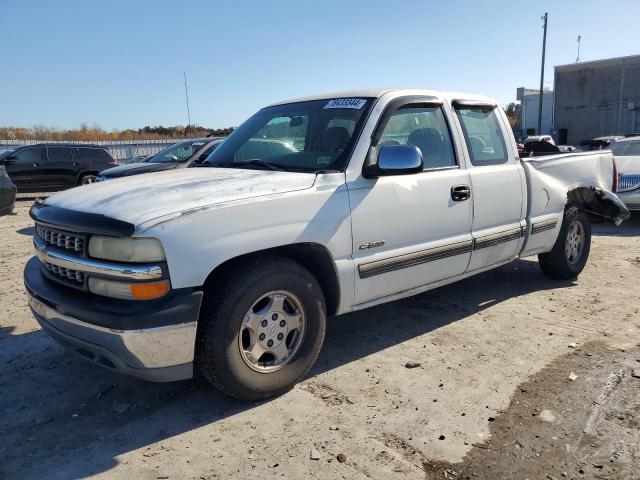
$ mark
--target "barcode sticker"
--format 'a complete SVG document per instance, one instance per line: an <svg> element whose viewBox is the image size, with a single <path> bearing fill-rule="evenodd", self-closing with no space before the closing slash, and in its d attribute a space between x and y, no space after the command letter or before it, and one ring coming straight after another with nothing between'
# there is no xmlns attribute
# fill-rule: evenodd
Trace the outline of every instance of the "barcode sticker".
<svg viewBox="0 0 640 480"><path fill-rule="evenodd" d="M338 99L332 99L322 108L327 109L361 109L365 105L366 101L365 99L351 98L342 98Z"/></svg>

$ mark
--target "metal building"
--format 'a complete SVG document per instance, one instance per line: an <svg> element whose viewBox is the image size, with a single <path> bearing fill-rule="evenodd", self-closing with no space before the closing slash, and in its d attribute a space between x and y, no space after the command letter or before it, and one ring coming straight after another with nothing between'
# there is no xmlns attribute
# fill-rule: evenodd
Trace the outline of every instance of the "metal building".
<svg viewBox="0 0 640 480"><path fill-rule="evenodd" d="M522 136L546 134L552 133L553 128L554 96L553 92L545 89L543 92L543 105L542 112L541 131L537 133L537 128L539 108L539 90L520 87L517 90L517 100L521 102L520 116L518 126L517 136Z"/></svg>
<svg viewBox="0 0 640 480"><path fill-rule="evenodd" d="M640 131L640 116L637 112L640 108L640 55L555 66L555 107L554 124L559 144L578 144L583 140L612 135L626 135Z"/></svg>

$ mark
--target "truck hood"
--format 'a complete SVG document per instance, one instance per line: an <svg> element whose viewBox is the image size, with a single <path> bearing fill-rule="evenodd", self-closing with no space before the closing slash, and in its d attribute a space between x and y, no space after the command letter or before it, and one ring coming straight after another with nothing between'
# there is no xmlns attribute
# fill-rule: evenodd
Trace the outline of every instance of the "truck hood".
<svg viewBox="0 0 640 480"><path fill-rule="evenodd" d="M309 173L270 171L248 169L208 168L187 168L127 177L100 182L71 189L48 198L45 203L49 205L77 211L99 214L131 223L136 226L152 220L181 213L189 210L218 207L233 202L256 200L261 197L312 188L316 175Z"/></svg>

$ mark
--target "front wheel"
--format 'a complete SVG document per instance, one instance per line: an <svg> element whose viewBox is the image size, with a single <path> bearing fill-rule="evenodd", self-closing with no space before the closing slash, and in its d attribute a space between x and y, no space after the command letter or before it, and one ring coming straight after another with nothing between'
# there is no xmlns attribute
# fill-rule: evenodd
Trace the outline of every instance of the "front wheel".
<svg viewBox="0 0 640 480"><path fill-rule="evenodd" d="M287 391L303 378L316 361L324 339L326 324L325 302L321 287L311 273L299 264L284 258L270 257L241 263L218 284L206 291L205 304L200 319L196 352L196 365L205 378L225 393L241 400L250 401L271 397Z"/></svg>
<svg viewBox="0 0 640 480"><path fill-rule="evenodd" d="M87 175L83 175L80 179L78 183L78 185L86 185L91 184L96 182L96 175L88 174Z"/></svg>
<svg viewBox="0 0 640 480"><path fill-rule="evenodd" d="M577 277L585 267L590 252L591 236L591 224L587 215L577 207L573 206L566 209L559 234L552 250L538 256L540 266L544 274L554 279L572 279Z"/></svg>

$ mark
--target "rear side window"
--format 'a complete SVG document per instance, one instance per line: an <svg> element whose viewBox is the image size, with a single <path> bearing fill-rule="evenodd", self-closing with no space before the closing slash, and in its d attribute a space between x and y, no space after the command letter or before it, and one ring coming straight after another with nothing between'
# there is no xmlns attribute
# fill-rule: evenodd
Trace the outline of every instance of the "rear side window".
<svg viewBox="0 0 640 480"><path fill-rule="evenodd" d="M67 147L48 147L48 158L50 162L69 162L73 161L73 152L75 149Z"/></svg>
<svg viewBox="0 0 640 480"><path fill-rule="evenodd" d="M482 106L460 106L455 109L463 129L465 139L471 159L471 163L476 166L493 165L502 164L508 161L507 149L505 143L499 120L495 112L495 108Z"/></svg>
<svg viewBox="0 0 640 480"><path fill-rule="evenodd" d="M89 148L78 148L78 152L80 160L93 160L98 159L98 151L100 150Z"/></svg>
<svg viewBox="0 0 640 480"><path fill-rule="evenodd" d="M97 153L97 158L100 160L113 160L113 156L110 153L110 152L105 149L95 149Z"/></svg>
<svg viewBox="0 0 640 480"><path fill-rule="evenodd" d="M456 165L456 161L450 134L442 109L438 106L419 104L410 104L399 108L389 118L378 141L378 148L393 145L412 145L418 147L422 154L425 169L451 167Z"/></svg>

